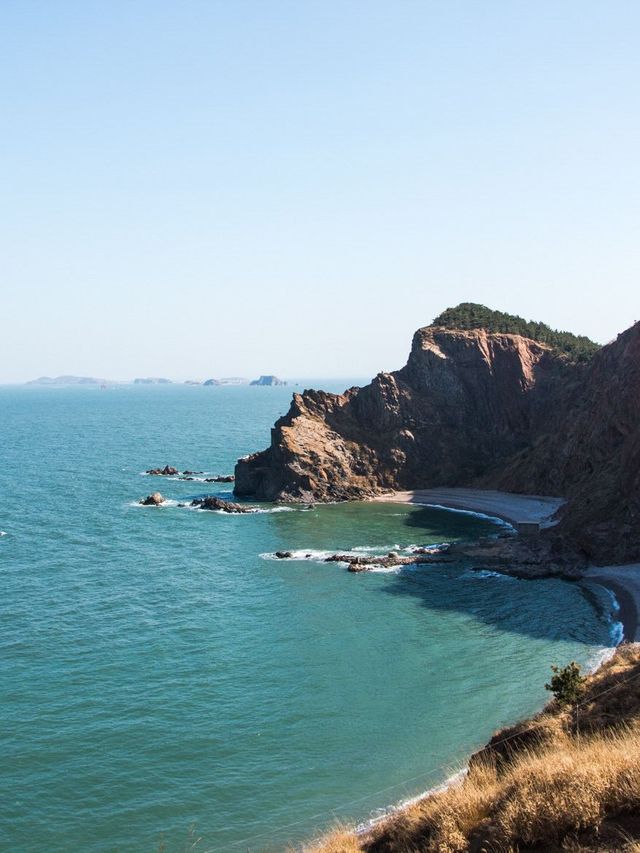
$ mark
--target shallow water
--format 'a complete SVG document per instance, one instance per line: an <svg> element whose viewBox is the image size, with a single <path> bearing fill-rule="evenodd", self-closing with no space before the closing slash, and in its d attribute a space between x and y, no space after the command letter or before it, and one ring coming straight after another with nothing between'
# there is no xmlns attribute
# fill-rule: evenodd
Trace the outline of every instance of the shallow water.
<svg viewBox="0 0 640 853"><path fill-rule="evenodd" d="M454 564L423 566L396 573L349 574L343 566L320 562L321 551L361 549L364 554L500 531L488 520L441 510L386 504L352 504L234 516L171 507L141 509L134 501L157 489L176 502L207 493L230 497L230 486L141 477L143 469L169 463L185 469L229 474L237 457L266 445L271 423L287 409L292 388L125 387L114 389L0 389L1 495L0 701L2 706L0 849L27 851L155 851L164 840L168 851L183 850L194 826L200 850L281 849L285 840L307 837L339 817L357 820L439 782L496 728L540 707L550 664L592 660L612 640L605 595L556 580L524 582ZM279 548L318 559L269 560Z"/></svg>

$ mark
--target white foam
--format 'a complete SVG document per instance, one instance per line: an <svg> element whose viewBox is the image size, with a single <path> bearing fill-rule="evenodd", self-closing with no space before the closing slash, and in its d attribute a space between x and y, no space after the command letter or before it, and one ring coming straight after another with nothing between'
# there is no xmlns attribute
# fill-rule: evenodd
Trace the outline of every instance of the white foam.
<svg viewBox="0 0 640 853"><path fill-rule="evenodd" d="M460 575L460 579L472 579L476 580L481 579L495 579L511 581L516 580L514 577L506 574L491 570L483 569L470 569Z"/></svg>
<svg viewBox="0 0 640 853"><path fill-rule="evenodd" d="M142 504L139 500L129 502L127 506L137 507L145 509L156 509L161 508L174 507L178 506L179 501L170 499L165 499L162 504L154 505L146 505Z"/></svg>
<svg viewBox="0 0 640 853"><path fill-rule="evenodd" d="M0 530L0 537L2 537L8 535L7 532L3 531Z"/></svg>
<svg viewBox="0 0 640 853"><path fill-rule="evenodd" d="M355 829L355 835L362 835L366 833L377 824L396 813L415 804L426 797L441 793L453 786L461 783L468 774L468 767L466 766L449 777L441 784L428 789L423 792L394 804L387 807L376 809L370 813L370 819L357 825Z"/></svg>
<svg viewBox="0 0 640 853"><path fill-rule="evenodd" d="M452 512L463 514L485 520L488 520L498 525L515 531L514 526L509 522L499 517L481 512L433 503L412 501L411 506L419 505L433 508L446 510Z"/></svg>
<svg viewBox="0 0 640 853"><path fill-rule="evenodd" d="M311 549L290 550L291 557L278 558L274 552L261 553L259 556L263 559L281 561L285 560L298 561L324 562L329 557L336 553L335 551ZM351 552L339 552L348 554Z"/></svg>

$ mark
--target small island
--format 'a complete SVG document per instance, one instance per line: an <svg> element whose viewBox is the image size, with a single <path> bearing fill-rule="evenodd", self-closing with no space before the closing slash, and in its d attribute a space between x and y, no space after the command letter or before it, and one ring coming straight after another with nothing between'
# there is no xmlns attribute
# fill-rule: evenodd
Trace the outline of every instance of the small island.
<svg viewBox="0 0 640 853"><path fill-rule="evenodd" d="M261 375L259 378L250 382L250 386L286 386L287 382L281 379L274 375Z"/></svg>

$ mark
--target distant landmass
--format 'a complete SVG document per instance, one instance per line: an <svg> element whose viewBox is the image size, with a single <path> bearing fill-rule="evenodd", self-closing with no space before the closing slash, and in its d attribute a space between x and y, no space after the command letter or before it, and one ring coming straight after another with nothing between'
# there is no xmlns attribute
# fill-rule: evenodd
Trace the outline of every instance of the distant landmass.
<svg viewBox="0 0 640 853"><path fill-rule="evenodd" d="M91 377L68 375L63 375L54 377L43 376L25 383L28 385L51 386L74 385L101 385L108 384L108 380L99 378Z"/></svg>
<svg viewBox="0 0 640 853"><path fill-rule="evenodd" d="M280 379L274 375L261 375L259 378L250 382L250 385L255 386L286 386L286 381Z"/></svg>
<svg viewBox="0 0 640 853"><path fill-rule="evenodd" d="M72 386L85 385L89 386L124 385L130 384L139 385L172 385L174 381L165 377L137 377L132 380L110 380L87 376L62 375L55 377L43 376L26 382L25 385L48 386ZM273 375L262 375L258 378L249 383L249 380L243 377L235 377L209 378L203 382L199 380L186 380L180 384L192 386L238 386L250 384L256 386L284 386L288 383Z"/></svg>

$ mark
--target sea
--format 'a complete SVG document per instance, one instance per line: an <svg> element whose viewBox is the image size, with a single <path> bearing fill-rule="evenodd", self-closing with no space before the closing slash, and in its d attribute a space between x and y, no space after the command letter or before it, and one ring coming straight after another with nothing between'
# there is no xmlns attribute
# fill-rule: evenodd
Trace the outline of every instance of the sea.
<svg viewBox="0 0 640 853"><path fill-rule="evenodd" d="M341 392L349 382L309 380L296 387L131 386L46 388L0 387L0 756L0 850L15 853L172 853L176 851L279 851L313 837L339 822L364 824L396 804L444 782L500 727L532 714L544 704L551 664L594 666L619 639L619 626L607 591L558 580L522 581L462 562L356 574L323 558L336 551L377 554L509 532L499 520L432 507L366 502L302 507L253 504L260 512L232 515L190 508L189 501L207 494L232 499L232 484L205 483L205 477L232 473L236 459L268 445L273 421L287 411L292 392L310 386ZM148 476L145 470L167 464L201 473L192 481ZM141 507L137 501L158 489L169 501L162 507ZM277 550L292 551L292 559L275 559Z"/></svg>

